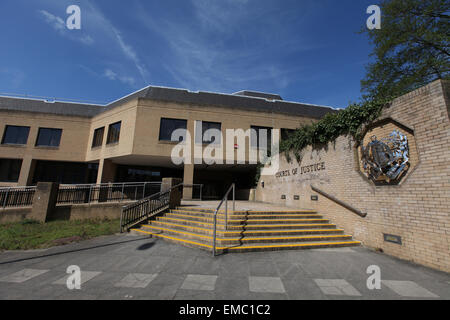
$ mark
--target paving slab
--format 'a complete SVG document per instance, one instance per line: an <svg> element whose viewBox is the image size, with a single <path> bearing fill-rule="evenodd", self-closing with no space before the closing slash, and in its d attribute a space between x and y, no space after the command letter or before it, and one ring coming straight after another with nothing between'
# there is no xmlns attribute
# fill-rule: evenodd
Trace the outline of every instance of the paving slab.
<svg viewBox="0 0 450 320"><path fill-rule="evenodd" d="M450 299L450 275L445 273L404 261L361 247L344 250L312 250L223 254L213 258L209 252L181 246L158 239L150 239L146 237L115 235L46 250L22 252L0 252L0 299L30 299L41 300L64 299L70 300L93 299L115 299L120 300L143 299L161 300L174 299L216 299L220 300L283 299L299 300L312 299ZM69 290L66 286L66 268L71 265L78 265L82 269L82 290ZM378 265L381 270L382 290L368 290L366 283L368 276L366 270L369 265Z"/></svg>

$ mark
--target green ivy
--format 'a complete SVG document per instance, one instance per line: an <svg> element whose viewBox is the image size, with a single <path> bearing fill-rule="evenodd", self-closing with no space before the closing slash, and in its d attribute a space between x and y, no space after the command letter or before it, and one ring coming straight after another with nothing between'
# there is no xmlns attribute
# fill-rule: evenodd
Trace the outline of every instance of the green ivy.
<svg viewBox="0 0 450 320"><path fill-rule="evenodd" d="M380 116L383 107L387 105L390 99L384 99L379 101L368 101L358 104L350 104L347 108L335 113L328 113L320 120L310 125L303 126L295 131L286 139L281 142L280 147L280 152L284 152L289 162L290 160L289 154L292 152L295 156L298 162L301 160L301 151L308 146L321 147L333 141L342 135L350 135L359 141L361 138L361 131L364 125L368 125Z"/></svg>

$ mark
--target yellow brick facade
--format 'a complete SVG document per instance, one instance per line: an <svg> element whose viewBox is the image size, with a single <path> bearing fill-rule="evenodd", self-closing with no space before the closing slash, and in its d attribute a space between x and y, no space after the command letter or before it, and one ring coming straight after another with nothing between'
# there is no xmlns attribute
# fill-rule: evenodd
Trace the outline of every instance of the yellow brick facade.
<svg viewBox="0 0 450 320"><path fill-rule="evenodd" d="M325 148L314 150L310 147L304 151L301 163L297 163L294 157L291 164L282 156L280 171L289 171L289 177L263 176L256 192L257 200L287 205L292 207L317 209L322 214L369 247L381 250L388 254L423 265L449 272L450 268L450 128L449 113L450 103L448 99L450 86L449 82L437 81L396 99L390 108L385 109L380 119L392 119L412 129L415 137L410 136L411 160L415 166L399 185L377 186L361 173L357 144L349 137L342 136ZM312 190L312 185L368 214L364 219ZM318 164L324 164L325 170L293 174L297 168ZM402 245L385 242L383 234L388 234L402 236ZM391 132L392 124L387 126L375 128L372 133L382 136ZM311 195L318 195L318 201L311 201ZM281 199L282 194L286 196L286 200ZM300 200L293 200L297 194Z"/></svg>

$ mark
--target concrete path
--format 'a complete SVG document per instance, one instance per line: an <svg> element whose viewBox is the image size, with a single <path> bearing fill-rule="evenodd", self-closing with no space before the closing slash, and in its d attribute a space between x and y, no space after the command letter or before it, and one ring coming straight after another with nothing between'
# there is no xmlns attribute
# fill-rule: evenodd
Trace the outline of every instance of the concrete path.
<svg viewBox="0 0 450 320"><path fill-rule="evenodd" d="M213 258L210 253L173 244L161 240L129 235L115 235L46 250L22 252L5 252L0 254L0 299L217 299L221 300L298 299L450 299L450 275L398 260L361 247L355 248L228 254ZM81 290L71 290L66 287L67 267L75 264L81 268ZM369 290L366 283L369 276L366 271L370 265L377 265L381 270L382 284L380 290Z"/></svg>

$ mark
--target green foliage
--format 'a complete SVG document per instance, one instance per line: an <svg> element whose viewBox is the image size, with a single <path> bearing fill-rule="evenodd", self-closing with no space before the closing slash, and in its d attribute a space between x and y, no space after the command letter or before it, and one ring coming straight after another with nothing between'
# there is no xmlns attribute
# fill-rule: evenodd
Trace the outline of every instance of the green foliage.
<svg viewBox="0 0 450 320"><path fill-rule="evenodd" d="M360 104L353 104L345 109L335 113L329 113L318 122L300 128L290 135L287 139L282 141L280 145L280 151L284 153L289 160L289 153L293 152L298 162L301 160L301 151L306 147L310 145L318 147L325 145L329 142L333 141L341 135L350 135L359 141L361 138L361 130L363 126L370 123L379 117L384 106L388 103L389 99L383 99L376 101L367 101Z"/></svg>
<svg viewBox="0 0 450 320"><path fill-rule="evenodd" d="M119 220L96 220L74 221L54 221L46 223L41 223L30 220L24 220L16 223L11 223L0 225L0 250L22 250L42 248L47 248L49 247L87 239L103 235L115 234L118 230Z"/></svg>
<svg viewBox="0 0 450 320"><path fill-rule="evenodd" d="M367 75L361 82L364 98L369 99L393 96L398 96L423 86L437 79L449 79L450 75L450 21L449 17L450 7L450 0L383 0L380 5L382 13L382 22L381 29L368 30L365 26L361 33L367 33L370 40L375 46L371 55L376 60L367 66Z"/></svg>

